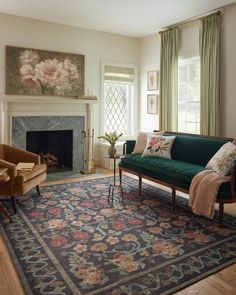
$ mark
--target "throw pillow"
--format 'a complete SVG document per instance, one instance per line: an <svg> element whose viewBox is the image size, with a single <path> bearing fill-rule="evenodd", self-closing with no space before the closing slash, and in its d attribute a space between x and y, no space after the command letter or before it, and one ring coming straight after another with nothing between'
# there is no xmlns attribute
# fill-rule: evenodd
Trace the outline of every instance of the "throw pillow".
<svg viewBox="0 0 236 295"><path fill-rule="evenodd" d="M232 167L236 158L236 143L234 140L233 143L229 142L223 145L210 160L205 167L213 170L217 173L223 176L225 176L229 174Z"/></svg>
<svg viewBox="0 0 236 295"><path fill-rule="evenodd" d="M148 139L146 147L142 156L147 157L160 157L164 158L171 159L171 151L173 143L175 139L175 136L162 136L152 135L148 135Z"/></svg>
<svg viewBox="0 0 236 295"><path fill-rule="evenodd" d="M161 131L152 133L143 132L139 132L138 136L136 140L135 146L133 151L132 154L142 154L144 151L146 147L147 143L147 134L158 135L163 135L164 133L164 131Z"/></svg>

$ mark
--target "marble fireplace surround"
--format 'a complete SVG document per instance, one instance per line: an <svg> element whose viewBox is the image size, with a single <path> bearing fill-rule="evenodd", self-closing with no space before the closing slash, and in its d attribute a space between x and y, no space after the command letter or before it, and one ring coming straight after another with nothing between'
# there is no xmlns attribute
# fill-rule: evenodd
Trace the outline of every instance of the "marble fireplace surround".
<svg viewBox="0 0 236 295"><path fill-rule="evenodd" d="M73 168L73 172L79 172L83 167L83 152L84 154L83 136L82 131L85 130L85 116L12 116L12 145L26 149L26 135L27 131L42 131L69 130L73 130L73 144L72 142L73 150L73 158L72 162Z"/></svg>
<svg viewBox="0 0 236 295"><path fill-rule="evenodd" d="M65 98L46 98L42 97L38 98L27 98L11 97L13 98L1 99L0 97L0 143L13 144L25 148L26 142L26 131L47 130L73 130L73 171L78 171L82 168L83 154L83 139L82 130L93 129L93 120L94 112L93 108L94 104L98 104L99 101L71 99Z"/></svg>

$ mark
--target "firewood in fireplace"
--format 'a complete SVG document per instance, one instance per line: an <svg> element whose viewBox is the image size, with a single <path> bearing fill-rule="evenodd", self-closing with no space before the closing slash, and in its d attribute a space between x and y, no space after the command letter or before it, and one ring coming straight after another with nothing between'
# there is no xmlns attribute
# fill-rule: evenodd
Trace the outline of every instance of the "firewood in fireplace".
<svg viewBox="0 0 236 295"><path fill-rule="evenodd" d="M39 153L40 157L41 157L41 161L42 163L47 165L47 167L56 166L60 165L59 164L59 161L57 157L50 153Z"/></svg>

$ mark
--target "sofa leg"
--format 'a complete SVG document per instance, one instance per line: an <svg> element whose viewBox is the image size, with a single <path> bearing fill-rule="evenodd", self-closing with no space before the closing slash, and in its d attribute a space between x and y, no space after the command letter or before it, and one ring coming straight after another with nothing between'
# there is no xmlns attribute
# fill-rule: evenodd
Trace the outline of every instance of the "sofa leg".
<svg viewBox="0 0 236 295"><path fill-rule="evenodd" d="M224 207L224 203L219 203L219 224L221 228L223 224Z"/></svg>
<svg viewBox="0 0 236 295"><path fill-rule="evenodd" d="M36 188L38 196L40 196L40 189L38 184L36 187Z"/></svg>
<svg viewBox="0 0 236 295"><path fill-rule="evenodd" d="M16 212L16 203L15 196L11 196L11 200L13 208L14 215L15 213L16 215L17 210Z"/></svg>
<svg viewBox="0 0 236 295"><path fill-rule="evenodd" d="M119 176L120 186L122 186L122 171L123 170L119 169Z"/></svg>
<svg viewBox="0 0 236 295"><path fill-rule="evenodd" d="M141 197L142 189L142 176L141 175L137 176L139 177L139 196L140 202L142 199L142 195Z"/></svg>
<svg viewBox="0 0 236 295"><path fill-rule="evenodd" d="M176 191L173 187L172 189L172 209L174 212L175 208L175 203L176 195Z"/></svg>

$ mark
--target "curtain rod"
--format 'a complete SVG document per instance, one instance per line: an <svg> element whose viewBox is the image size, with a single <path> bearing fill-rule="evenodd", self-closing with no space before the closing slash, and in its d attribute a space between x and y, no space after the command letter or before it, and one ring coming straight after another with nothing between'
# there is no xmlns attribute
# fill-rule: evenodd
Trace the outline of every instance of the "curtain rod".
<svg viewBox="0 0 236 295"><path fill-rule="evenodd" d="M177 28L182 27L190 23L196 22L197 21L208 16L216 14L220 15L221 14L221 10L214 10L210 12L209 12L206 14L201 15L188 19L189 20L179 22L172 25L168 26L167 27L160 30L159 33L160 34L165 31L170 29L174 29Z"/></svg>

